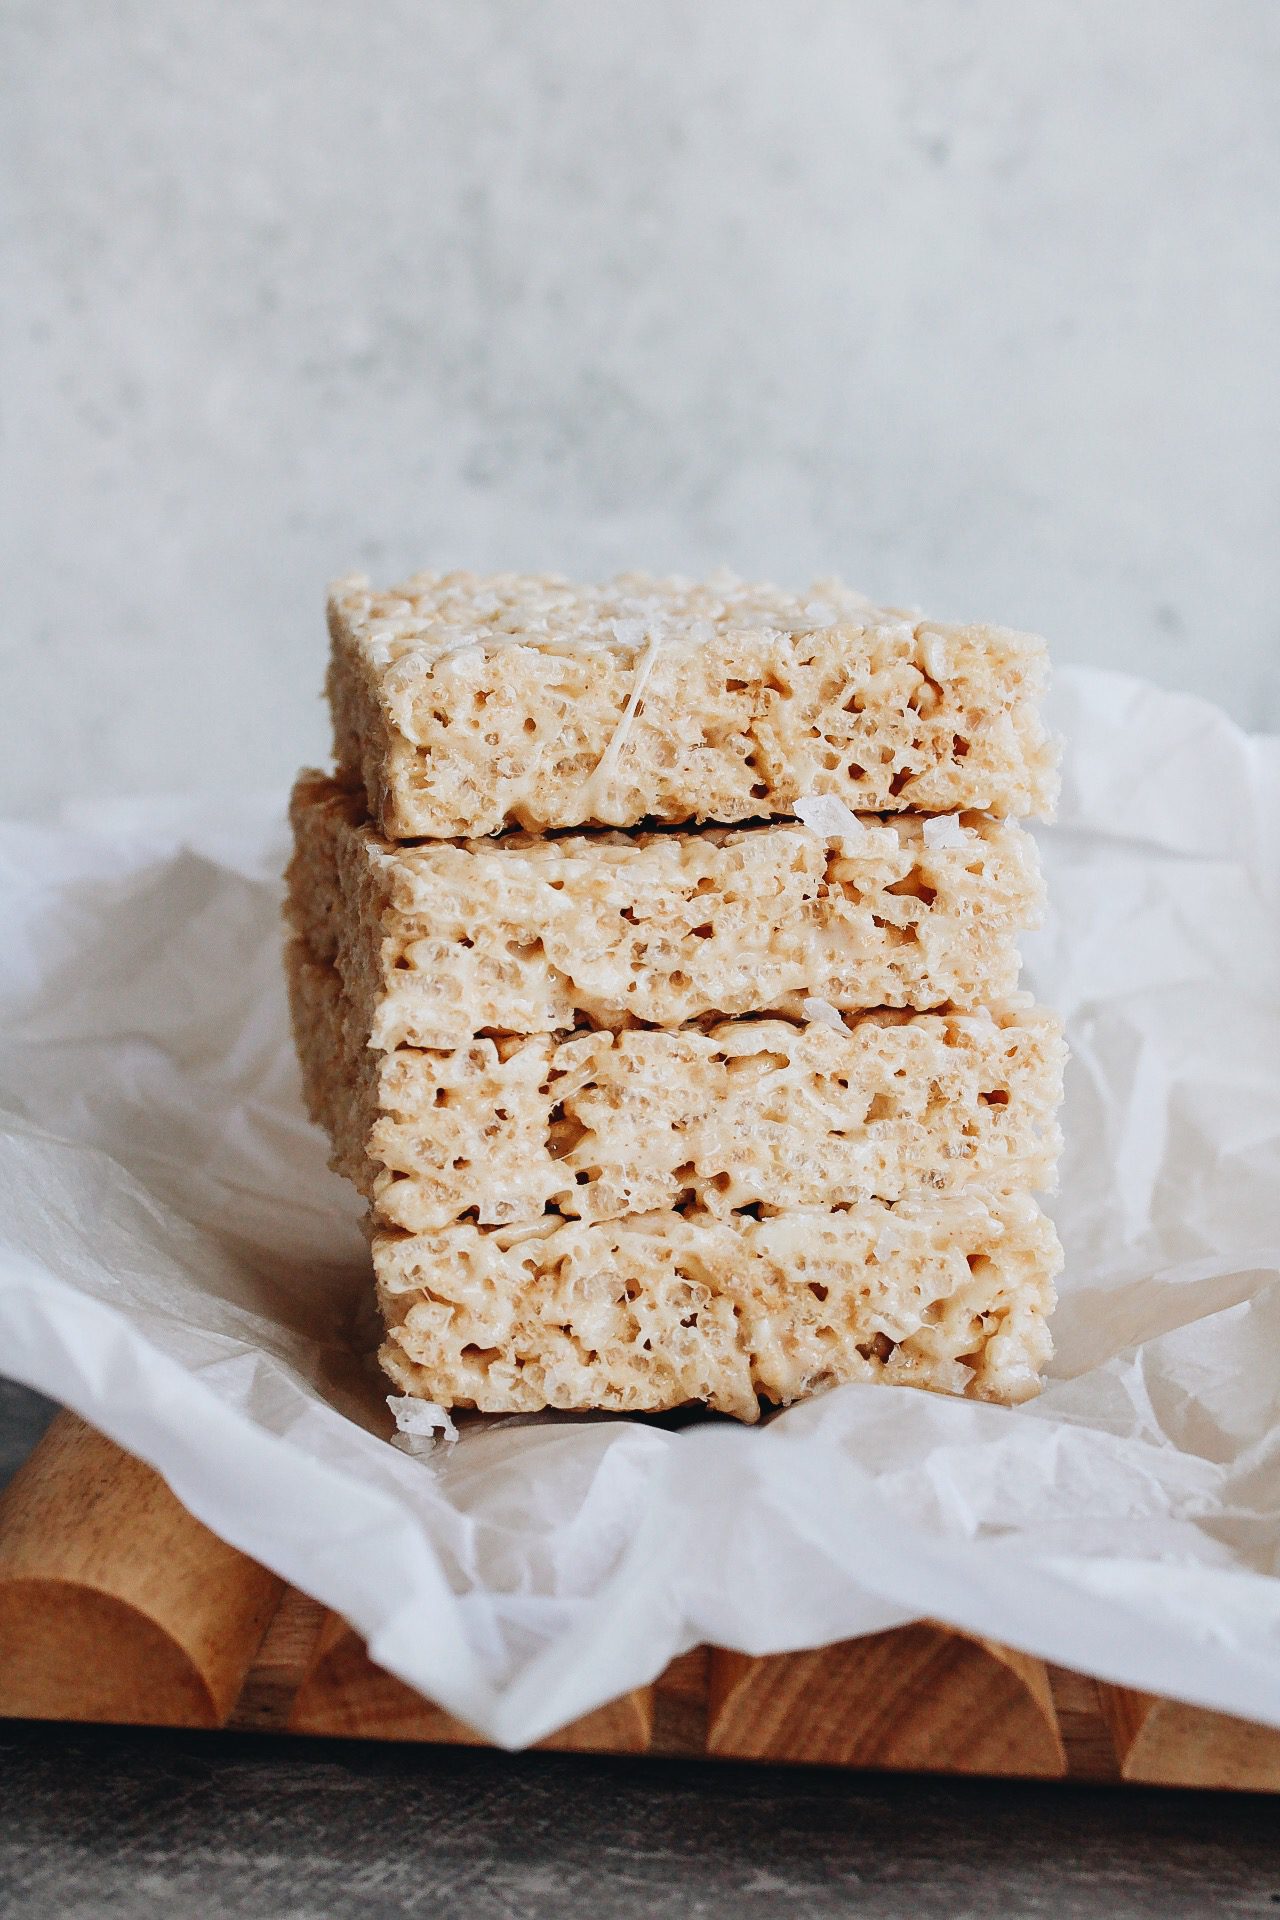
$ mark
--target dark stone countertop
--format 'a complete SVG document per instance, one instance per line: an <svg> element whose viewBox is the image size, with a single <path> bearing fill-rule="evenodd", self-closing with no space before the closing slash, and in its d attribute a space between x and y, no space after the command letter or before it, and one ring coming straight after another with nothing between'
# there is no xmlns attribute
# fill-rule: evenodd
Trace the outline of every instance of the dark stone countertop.
<svg viewBox="0 0 1280 1920"><path fill-rule="evenodd" d="M929 1780L731 1765L475 1751L0 1722L0 1913L42 1920L174 1920L185 1915L320 1920L402 1913L438 1920L518 1920L587 1915L590 1920L777 1920L778 1915L967 1920L989 1915L1103 1918L1280 1915L1280 1800L1246 1796ZM48 1414L35 1397L0 1382L0 1478L22 1458Z"/></svg>

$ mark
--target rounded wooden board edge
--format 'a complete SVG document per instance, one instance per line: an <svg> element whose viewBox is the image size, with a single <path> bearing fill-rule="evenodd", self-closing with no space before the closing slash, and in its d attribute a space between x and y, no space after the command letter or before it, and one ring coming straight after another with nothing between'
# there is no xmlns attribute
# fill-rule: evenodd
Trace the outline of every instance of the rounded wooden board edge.
<svg viewBox="0 0 1280 1920"><path fill-rule="evenodd" d="M183 1649L159 1624L112 1594L62 1580L0 1580L0 1717L136 1725L218 1727L225 1716L205 1677Z"/></svg>
<svg viewBox="0 0 1280 1920"><path fill-rule="evenodd" d="M289 1732L461 1745L489 1745L481 1734L373 1663L360 1636L339 1616L330 1612L321 1629L307 1669L295 1695L287 1723ZM640 1687L566 1725L536 1744L541 1748L564 1751L638 1753L649 1749L653 1727L653 1689Z"/></svg>
<svg viewBox="0 0 1280 1920"><path fill-rule="evenodd" d="M372 1665L357 1635L320 1606L220 1541L181 1507L160 1476L71 1415L63 1413L0 1497L0 1716L344 1734L475 1745L479 1736ZM814 1676L770 1677L767 1662L702 1646L678 1657L658 1680L553 1735L543 1744L567 1751L703 1755L959 1772L1038 1772L1040 1776L1280 1792L1280 1731L1090 1679L972 1638L1002 1690L1013 1680L1023 1687L1020 1713L1054 1704L1063 1766L1040 1738L1031 1766L1011 1764L1007 1743L939 1736L937 1702L916 1730L889 1741L831 1728L830 1697L854 1648L859 1668L874 1649L856 1640L810 1654L769 1656L771 1662L821 1661L817 1690L825 1725L801 1738L787 1720L786 1700L806 1691ZM761 1687L782 1727L776 1735L751 1730L748 1708ZM886 1651L899 1689L907 1666L901 1644ZM316 1670L323 1650L334 1662L321 1685Z"/></svg>
<svg viewBox="0 0 1280 1920"><path fill-rule="evenodd" d="M1280 1792L1280 1730L1232 1716L1131 1689L1099 1683L1100 1701L1114 1737L1122 1779L1137 1784Z"/></svg>
<svg viewBox="0 0 1280 1920"><path fill-rule="evenodd" d="M61 1413L0 1496L0 1714L54 1719L218 1726L227 1720L283 1590L283 1582L213 1534L184 1508L158 1474L70 1413Z"/></svg>
<svg viewBox="0 0 1280 1920"><path fill-rule="evenodd" d="M877 1769L1052 1778L1066 1776L1067 1761L1044 1663L1004 1647L926 1621L805 1652L757 1657L717 1649L711 1654L707 1750L720 1756Z"/></svg>

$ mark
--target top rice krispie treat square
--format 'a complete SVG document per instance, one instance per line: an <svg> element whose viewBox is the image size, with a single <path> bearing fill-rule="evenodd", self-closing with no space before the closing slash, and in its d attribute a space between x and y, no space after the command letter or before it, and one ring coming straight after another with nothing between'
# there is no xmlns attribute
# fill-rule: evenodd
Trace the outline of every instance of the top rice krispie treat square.
<svg viewBox="0 0 1280 1920"><path fill-rule="evenodd" d="M333 649L328 681L340 778L365 788L371 814L389 838L476 837L516 826L529 830L786 817L800 796L831 793L860 813L985 811L999 816L1046 815L1056 794L1055 754L1038 712L1047 664L1040 640L993 626L939 624L876 606L837 582L820 582L799 595L718 575L702 583L627 574L598 587L575 585L559 577L421 573L383 593L356 576L335 584L327 608Z"/></svg>

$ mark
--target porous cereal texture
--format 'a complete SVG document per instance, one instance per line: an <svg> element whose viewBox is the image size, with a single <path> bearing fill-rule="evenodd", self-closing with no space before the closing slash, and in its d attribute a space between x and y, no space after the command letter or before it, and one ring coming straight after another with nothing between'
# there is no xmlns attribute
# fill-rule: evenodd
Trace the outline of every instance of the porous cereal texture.
<svg viewBox="0 0 1280 1920"><path fill-rule="evenodd" d="M964 1194L897 1203L863 1202L841 1212L717 1217L666 1212L601 1223L548 1219L520 1229L459 1224L429 1234L375 1233L372 1251L387 1334L380 1358L399 1389L444 1405L507 1413L556 1409L656 1412L698 1402L750 1422L763 1404L784 1404L845 1381L882 1381L1013 1404L1034 1395L1051 1346L1046 1324L1061 1254L1052 1226L1028 1197Z"/></svg>
<svg viewBox="0 0 1280 1920"><path fill-rule="evenodd" d="M911 816L859 820L837 839L797 822L739 829L536 837L518 833L495 841L396 845L363 823L361 799L318 774L303 774L293 796L295 851L288 879L288 918L315 957L337 965L355 1018L376 1048L459 1046L479 1033L553 1033L579 1027L676 1026L708 1016L776 1012L803 1019L810 999L838 1009L964 1007L1007 998L1017 989L1019 933L1039 920L1043 888L1034 843L1025 830L980 814L928 821Z"/></svg>
<svg viewBox="0 0 1280 1920"><path fill-rule="evenodd" d="M870 1012L842 1022L741 1019L670 1031L644 1029L476 1038L455 1049L375 1051L348 1013L338 973L294 941L287 957L294 1025L310 1112L330 1132L334 1165L366 1195L379 1222L414 1232L435 1230L468 1216L483 1226L524 1223L552 1209L569 1218L605 1220L675 1208L720 1216L751 1206L775 1212L970 1188L1033 1189L1049 1185L1060 1143L1056 1121L1065 1052L1058 1021L1025 997L975 1014Z"/></svg>
<svg viewBox="0 0 1280 1920"><path fill-rule="evenodd" d="M830 792L862 812L984 810L1002 816L1047 814L1056 793L1055 751L1038 714L1046 670L1042 641L985 625L943 625L875 605L836 582L820 582L801 595L720 576L701 584L629 574L599 586L577 586L557 577L421 573L384 592L355 576L334 584L327 605L332 648L328 685L340 775L364 788L371 813L389 838L481 836L514 826L532 830L751 819L790 814L801 795Z"/></svg>

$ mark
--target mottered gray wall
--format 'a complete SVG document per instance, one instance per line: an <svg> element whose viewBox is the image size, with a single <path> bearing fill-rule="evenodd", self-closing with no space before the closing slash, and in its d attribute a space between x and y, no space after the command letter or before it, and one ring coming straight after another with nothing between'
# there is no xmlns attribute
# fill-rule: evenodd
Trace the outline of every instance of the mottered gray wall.
<svg viewBox="0 0 1280 1920"><path fill-rule="evenodd" d="M1216 696L1256 726L1280 722L1280 394L1275 349L1280 313L1280 11L1266 0L968 0L541 0L228 0L216 7L175 0L10 0L0 15L0 333L5 373L0 805L34 809L58 794L276 785L323 748L321 590L327 577L354 564L387 578L416 564L696 570L720 562L797 583L834 569L881 598L1042 629L1060 659L1108 662Z"/></svg>

